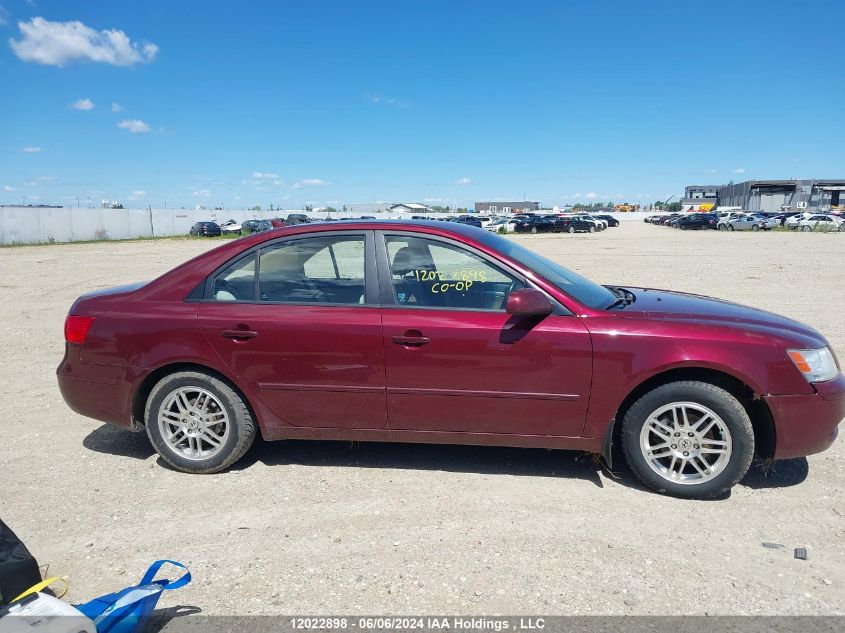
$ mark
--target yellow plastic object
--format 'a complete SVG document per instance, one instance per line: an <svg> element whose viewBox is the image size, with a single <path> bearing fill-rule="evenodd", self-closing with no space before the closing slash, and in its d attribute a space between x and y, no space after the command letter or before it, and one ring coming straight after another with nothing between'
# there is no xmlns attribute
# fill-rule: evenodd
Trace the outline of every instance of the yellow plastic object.
<svg viewBox="0 0 845 633"><path fill-rule="evenodd" d="M60 582L64 583L64 589L55 597L62 598L67 593L69 586L67 579L60 577L50 577L34 585L13 599L12 602L15 602L31 594L45 589L56 582Z"/></svg>

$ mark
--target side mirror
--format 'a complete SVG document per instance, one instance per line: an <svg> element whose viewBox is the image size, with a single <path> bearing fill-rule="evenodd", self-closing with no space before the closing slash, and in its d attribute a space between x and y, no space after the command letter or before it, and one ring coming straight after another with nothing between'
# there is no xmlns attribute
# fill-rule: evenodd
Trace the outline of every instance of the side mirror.
<svg viewBox="0 0 845 633"><path fill-rule="evenodd" d="M553 306L551 302L544 293L536 289L530 288L524 288L513 291L509 294L506 305L506 313L521 316L545 316L549 314L553 311Z"/></svg>

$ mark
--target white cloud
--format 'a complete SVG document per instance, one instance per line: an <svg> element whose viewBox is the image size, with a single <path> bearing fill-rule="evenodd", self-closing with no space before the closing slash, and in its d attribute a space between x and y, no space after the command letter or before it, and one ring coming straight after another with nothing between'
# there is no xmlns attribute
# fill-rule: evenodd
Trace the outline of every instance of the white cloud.
<svg viewBox="0 0 845 633"><path fill-rule="evenodd" d="M379 94L374 94L366 91L365 97L374 104L381 104L403 108L408 107L409 103L394 97L385 97Z"/></svg>
<svg viewBox="0 0 845 633"><path fill-rule="evenodd" d="M157 45L150 43L139 44L131 41L123 31L115 29L97 31L79 21L59 22L52 22L40 17L36 17L27 22L18 22L22 38L20 40L10 39L10 46L17 57L24 61L61 67L70 62L79 61L101 62L117 66L129 66L136 63L153 61L159 49Z"/></svg>
<svg viewBox="0 0 845 633"><path fill-rule="evenodd" d="M192 195L199 197L209 198L212 194L212 192L208 189L197 189L192 192Z"/></svg>
<svg viewBox="0 0 845 633"><path fill-rule="evenodd" d="M37 183L33 181L29 181L31 182L26 182L22 184L26 187L36 187L37 185Z"/></svg>
<svg viewBox="0 0 845 633"><path fill-rule="evenodd" d="M36 153L41 151L41 148L37 146L26 146L21 148L21 152L22 151L26 153Z"/></svg>
<svg viewBox="0 0 845 633"><path fill-rule="evenodd" d="M92 110L95 106L92 100L88 98L83 98L85 99L80 99L71 104L69 107L74 109L86 111Z"/></svg>
<svg viewBox="0 0 845 633"><path fill-rule="evenodd" d="M718 170L714 168L712 168L707 171L711 174L717 174L718 172Z"/></svg>
<svg viewBox="0 0 845 633"><path fill-rule="evenodd" d="M117 113L117 112L121 112L123 111L123 107L119 104L116 102L112 102L111 107L111 111Z"/></svg>
<svg viewBox="0 0 845 633"><path fill-rule="evenodd" d="M54 178L51 176L39 176L38 180L44 182L48 181L52 181Z"/></svg>
<svg viewBox="0 0 845 633"><path fill-rule="evenodd" d="M732 173L737 174L742 174L746 172L746 169L741 167L733 170L732 169Z"/></svg>
<svg viewBox="0 0 845 633"><path fill-rule="evenodd" d="M0 6L0 26L4 26L9 23L8 22L8 13L6 9L4 7Z"/></svg>
<svg viewBox="0 0 845 633"><path fill-rule="evenodd" d="M615 198L618 199L622 199L626 197L625 194L620 193L616 193L618 194L615 194Z"/></svg>
<svg viewBox="0 0 845 633"><path fill-rule="evenodd" d="M460 185L467 185L471 183L471 179L467 177L462 177L455 181L455 184Z"/></svg>
<svg viewBox="0 0 845 633"><path fill-rule="evenodd" d="M252 172L252 178L257 180L266 179L273 180L277 180L281 177L278 174L266 172Z"/></svg>
<svg viewBox="0 0 845 633"><path fill-rule="evenodd" d="M6 192L11 192L16 191L16 188L13 187L8 185L6 185L3 187L3 191Z"/></svg>
<svg viewBox="0 0 845 633"><path fill-rule="evenodd" d="M596 193L594 192L588 192L584 197L587 199L594 199L598 197Z"/></svg>
<svg viewBox="0 0 845 633"><path fill-rule="evenodd" d="M130 199L132 200L136 200L144 198L147 194L148 193L144 190L134 190L131 192Z"/></svg>
<svg viewBox="0 0 845 633"><path fill-rule="evenodd" d="M150 126L141 120L135 119L128 120L125 120L118 123L118 128L125 129L134 134L143 133L148 133L150 130Z"/></svg>
<svg viewBox="0 0 845 633"><path fill-rule="evenodd" d="M293 185L293 188L297 189L305 187L314 186L324 186L329 184L321 179L315 178L311 178L309 179L304 179L299 181Z"/></svg>

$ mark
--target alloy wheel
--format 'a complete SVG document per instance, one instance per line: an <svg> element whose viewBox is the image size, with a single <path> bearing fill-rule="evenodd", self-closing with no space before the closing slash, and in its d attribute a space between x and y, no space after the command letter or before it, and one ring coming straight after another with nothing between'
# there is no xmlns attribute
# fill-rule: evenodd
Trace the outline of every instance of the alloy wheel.
<svg viewBox="0 0 845 633"><path fill-rule="evenodd" d="M188 386L179 388L170 393L164 401L158 415L159 429L168 449L180 456L190 460L204 460L219 453L227 441L230 429L229 416L222 404L211 392L199 387Z"/></svg>
<svg viewBox="0 0 845 633"><path fill-rule="evenodd" d="M694 485L708 481L719 475L730 461L732 450L732 439L727 425L718 414L703 405L691 402L673 402L659 408L649 415L640 433L640 449L645 460L651 469L666 481L684 485Z"/></svg>

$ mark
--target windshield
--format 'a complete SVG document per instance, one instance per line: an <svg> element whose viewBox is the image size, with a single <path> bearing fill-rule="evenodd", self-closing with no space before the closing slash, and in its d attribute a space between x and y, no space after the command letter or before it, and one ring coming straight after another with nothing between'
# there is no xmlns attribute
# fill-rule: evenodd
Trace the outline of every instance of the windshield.
<svg viewBox="0 0 845 633"><path fill-rule="evenodd" d="M618 297L607 288L579 275L556 263L510 240L489 232L481 241L491 247L533 271L581 303L592 308L603 309L615 302Z"/></svg>

